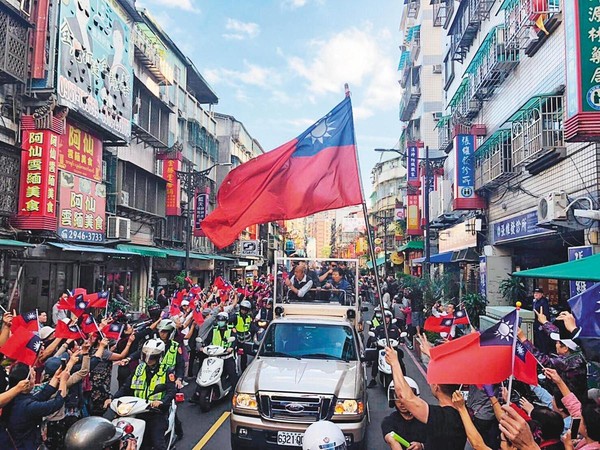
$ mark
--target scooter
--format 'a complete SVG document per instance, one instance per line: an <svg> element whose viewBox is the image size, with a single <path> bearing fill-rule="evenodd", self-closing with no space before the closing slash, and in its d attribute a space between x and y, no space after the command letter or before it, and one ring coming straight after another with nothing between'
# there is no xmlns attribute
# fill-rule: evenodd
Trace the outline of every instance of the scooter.
<svg viewBox="0 0 600 450"><path fill-rule="evenodd" d="M379 348L378 355L378 369L379 381L386 391L393 378L391 366L387 362L385 359L385 347L388 346L385 338L381 338L376 341L377 348ZM404 374L406 374L406 368L403 361L404 353L399 347L399 340L389 338L389 346L396 349L401 368ZM402 332L400 335L401 339L407 336L407 332ZM369 336L374 338L375 336L374 332L369 332Z"/></svg>
<svg viewBox="0 0 600 450"><path fill-rule="evenodd" d="M136 439L137 446L137 450L141 449L146 426L145 420L137 418L137 415L153 411L148 402L140 398L132 396L125 396L112 400L109 408L118 416L111 422L117 427L121 429L127 437L132 437ZM176 437L175 431L175 415L177 407L175 401L173 400L169 409L168 426L165 436L165 441L167 444L167 450L173 450Z"/></svg>
<svg viewBox="0 0 600 450"><path fill-rule="evenodd" d="M218 345L208 345L201 348L207 356L203 362L196 379L197 388L199 396L198 402L200 406L201 411L205 412L209 411L213 403L227 396L234 387L230 381L228 376L224 376L224 359L235 358L235 353ZM236 338L230 337L227 342L234 342ZM198 338L198 342L201 346L201 340Z"/></svg>

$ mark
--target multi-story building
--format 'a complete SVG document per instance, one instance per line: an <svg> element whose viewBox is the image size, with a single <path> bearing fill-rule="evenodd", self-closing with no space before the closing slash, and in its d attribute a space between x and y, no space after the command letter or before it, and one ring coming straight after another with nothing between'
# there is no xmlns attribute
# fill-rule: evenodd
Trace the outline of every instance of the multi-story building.
<svg viewBox="0 0 600 450"><path fill-rule="evenodd" d="M594 26L600 19L591 6L581 27L575 26L575 15L580 2L569 0L564 2L519 0L492 1L471 0L460 2L434 2L434 8L446 17L439 23L447 30L441 42L444 53L444 116L438 124L440 148L448 153L444 169L444 180L453 186L452 199L445 212L456 217L457 212L463 214L462 222L439 231L440 254L452 255L445 264L461 263L463 281L476 282L492 304L502 304L497 285L512 271L567 261L574 252L574 247L586 246L590 254L597 243L598 221L575 217L574 209L597 209L600 159L596 122L600 101L594 82L600 61L593 52L592 45L598 38ZM543 287L552 302L563 302L577 290L575 283L541 279L528 282ZM574 61L576 51L587 52ZM566 74L565 67L583 84ZM579 42L583 47L565 49Z"/></svg>

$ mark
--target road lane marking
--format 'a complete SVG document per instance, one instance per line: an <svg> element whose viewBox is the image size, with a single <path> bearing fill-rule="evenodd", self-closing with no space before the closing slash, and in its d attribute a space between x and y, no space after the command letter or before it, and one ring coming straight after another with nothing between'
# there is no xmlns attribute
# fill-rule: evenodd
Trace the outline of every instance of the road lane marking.
<svg viewBox="0 0 600 450"><path fill-rule="evenodd" d="M427 379L427 375L425 371L423 369L420 362L418 361L417 360L413 354L412 351L408 350L406 353L410 356L415 365L425 379L426 381Z"/></svg>
<svg viewBox="0 0 600 450"><path fill-rule="evenodd" d="M208 442L224 422L226 421L230 414L230 411L225 411L219 418L211 427L198 443L193 447L193 450L201 450Z"/></svg>

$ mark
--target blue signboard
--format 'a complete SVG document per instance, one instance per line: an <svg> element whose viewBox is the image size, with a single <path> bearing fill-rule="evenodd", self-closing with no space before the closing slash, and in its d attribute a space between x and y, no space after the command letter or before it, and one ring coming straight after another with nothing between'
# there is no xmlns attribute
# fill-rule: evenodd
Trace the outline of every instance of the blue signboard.
<svg viewBox="0 0 600 450"><path fill-rule="evenodd" d="M493 224L493 243L496 244L521 238L529 237L540 234L554 233L555 232L544 228L537 227L538 220L536 211L530 211L530 212L497 222Z"/></svg>
<svg viewBox="0 0 600 450"><path fill-rule="evenodd" d="M470 134L464 134L462 135L458 135L456 140L457 144L456 151L456 175L455 184L457 187L457 191L455 194L455 199L469 199L475 197L474 184L474 163L473 154L475 150L475 136Z"/></svg>
<svg viewBox="0 0 600 450"><path fill-rule="evenodd" d="M419 181L419 172L418 167L419 167L418 163L419 157L419 148L416 146L409 146L407 153L407 180L409 183L412 182L414 183Z"/></svg>
<svg viewBox="0 0 600 450"><path fill-rule="evenodd" d="M568 260L572 261L584 258L593 255L593 250L592 246L580 246L576 247L568 247ZM589 288L593 286L593 282L580 281L576 281L570 280L570 297L580 294Z"/></svg>
<svg viewBox="0 0 600 450"><path fill-rule="evenodd" d="M479 272L480 277L479 284L479 293L484 296L488 295L487 294L487 259L486 255L480 255Z"/></svg>

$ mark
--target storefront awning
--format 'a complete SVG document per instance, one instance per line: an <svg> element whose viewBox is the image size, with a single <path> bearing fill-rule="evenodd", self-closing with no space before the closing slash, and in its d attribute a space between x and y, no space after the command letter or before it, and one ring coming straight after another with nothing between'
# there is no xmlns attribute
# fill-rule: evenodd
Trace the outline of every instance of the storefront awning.
<svg viewBox="0 0 600 450"><path fill-rule="evenodd" d="M397 251L399 252L408 251L416 251L421 250L421 252L424 248L424 241L420 240L413 240L415 241L410 241L403 245L399 247Z"/></svg>
<svg viewBox="0 0 600 450"><path fill-rule="evenodd" d="M185 250L175 249L162 249L166 254L168 257L181 258L185 258L186 254ZM211 259L206 255L193 252L190 252L189 255L190 259L194 259L207 260Z"/></svg>
<svg viewBox="0 0 600 450"><path fill-rule="evenodd" d="M112 248L103 247L87 246L53 242L48 244L64 251L74 252L89 253L96 253L109 254L117 256L139 256L139 254L133 252L120 250Z"/></svg>
<svg viewBox="0 0 600 450"><path fill-rule="evenodd" d="M541 278L569 280L594 281L600 281L600 272L598 269L600 266L600 254L590 256L576 260L538 268L515 272L511 275L519 277Z"/></svg>
<svg viewBox="0 0 600 450"><path fill-rule="evenodd" d="M430 263L434 264L435 263L439 264L440 263L447 263L451 262L452 258L453 252L446 252L437 254L430 256ZM417 264L421 264L425 261L425 257L419 257L421 258L416 258L412 260L412 263Z"/></svg>
<svg viewBox="0 0 600 450"><path fill-rule="evenodd" d="M5 250L12 249L24 249L30 247L35 247L35 245L28 243L16 240L10 239L0 239L0 250L5 249Z"/></svg>
<svg viewBox="0 0 600 450"><path fill-rule="evenodd" d="M376 259L376 265L379 266L380 266L384 265L385 261L385 257L381 257ZM369 269L373 269L373 265L371 261L367 261L366 264Z"/></svg>
<svg viewBox="0 0 600 450"><path fill-rule="evenodd" d="M117 249L130 252L136 253L142 256L163 258L167 258L167 253L162 249L154 247L137 245L129 244L118 244Z"/></svg>

